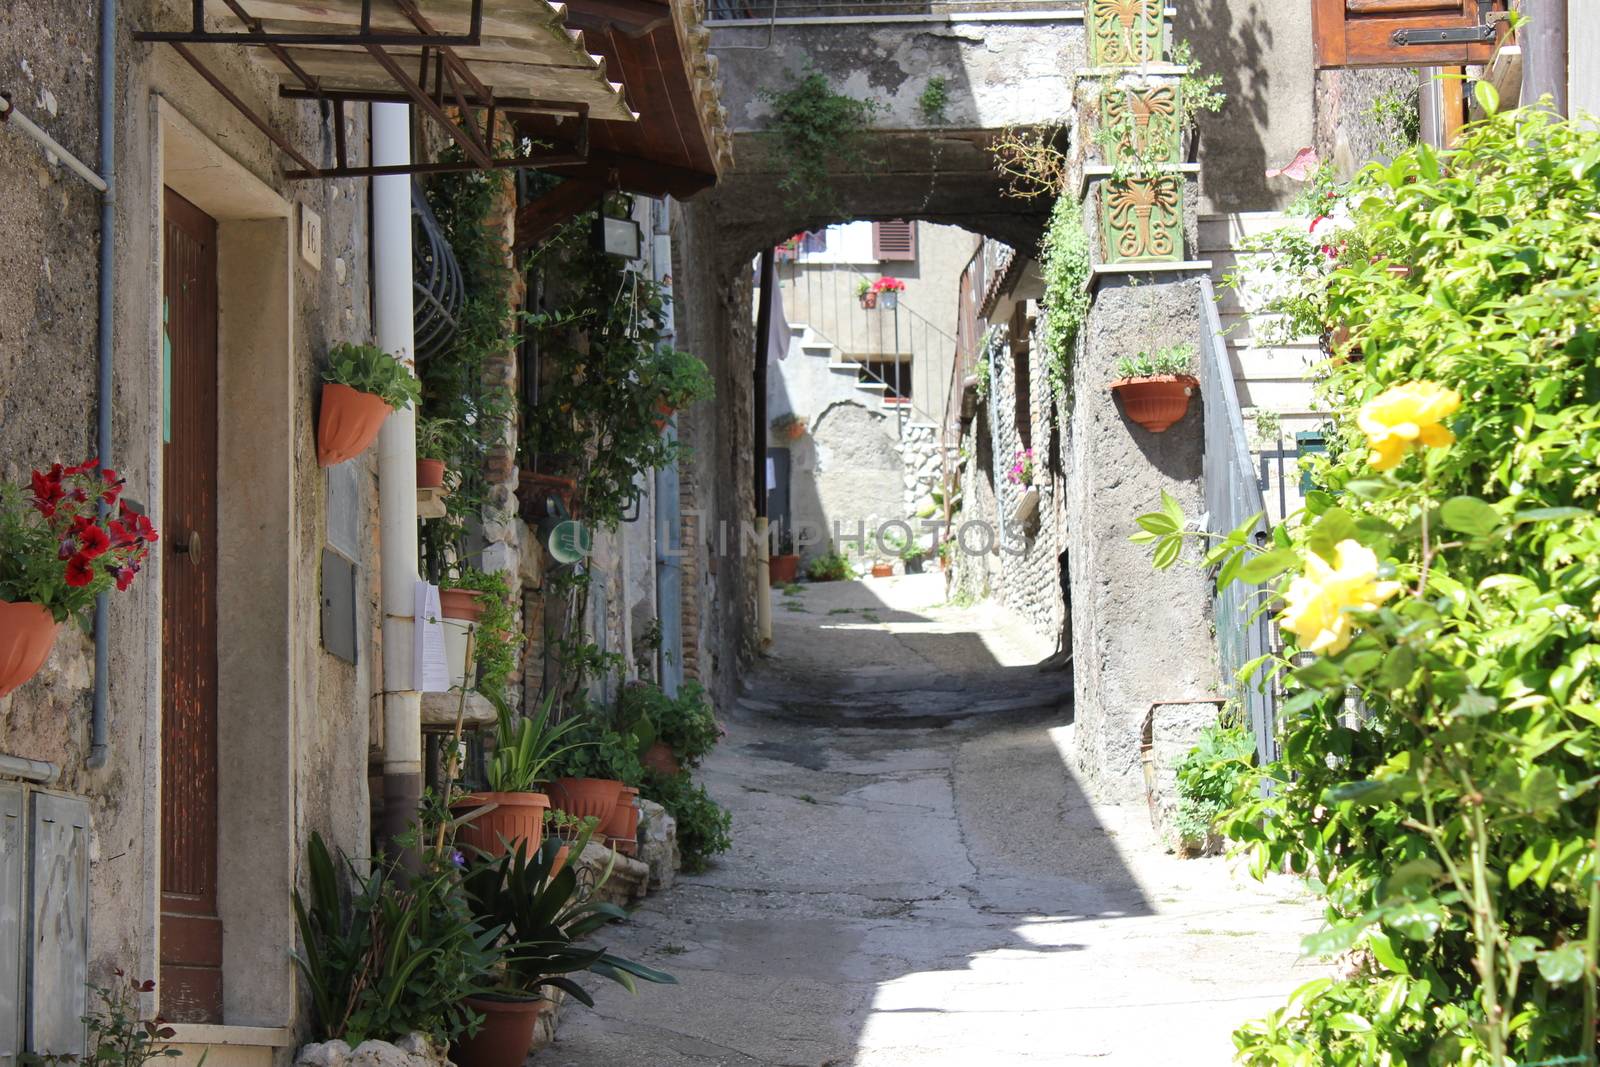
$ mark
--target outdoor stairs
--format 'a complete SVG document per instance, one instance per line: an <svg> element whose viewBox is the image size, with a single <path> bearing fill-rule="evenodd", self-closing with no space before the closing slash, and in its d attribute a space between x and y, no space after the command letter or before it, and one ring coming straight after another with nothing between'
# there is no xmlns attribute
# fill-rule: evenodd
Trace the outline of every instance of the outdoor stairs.
<svg viewBox="0 0 1600 1067"><path fill-rule="evenodd" d="M1316 409L1313 385L1308 375L1324 357L1316 338L1279 339L1268 334L1271 317L1260 312L1266 283L1260 275L1252 275L1252 267L1263 255L1239 249L1246 239L1287 226L1309 225L1310 220L1269 211L1202 216L1199 228L1200 241L1199 258L1212 261L1211 273L1249 444L1256 459L1270 518L1277 520L1297 509L1301 502L1300 479L1295 462L1297 447L1315 448L1315 443L1296 436L1320 432L1326 417ZM1257 428L1257 415L1263 413L1277 414L1281 433L1266 441ZM1227 283L1237 272L1242 282L1237 288Z"/></svg>
<svg viewBox="0 0 1600 1067"><path fill-rule="evenodd" d="M817 333L804 323L789 323L793 337L790 350L791 356L797 353L808 358L827 359L828 372L852 378L854 387L860 393L862 402L872 408L888 413L899 411L904 403L886 395L889 387L886 383L860 377L860 362L846 357L831 341ZM909 425L923 425L918 420L923 416L913 407L909 407L910 419Z"/></svg>

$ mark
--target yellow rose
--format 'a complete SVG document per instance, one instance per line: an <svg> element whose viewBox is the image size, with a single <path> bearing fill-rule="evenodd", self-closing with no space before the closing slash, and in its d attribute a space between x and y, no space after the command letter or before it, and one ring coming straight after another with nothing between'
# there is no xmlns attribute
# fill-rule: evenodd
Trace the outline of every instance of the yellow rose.
<svg viewBox="0 0 1600 1067"><path fill-rule="evenodd" d="M1335 546L1335 558L1332 566L1317 553L1308 553L1305 572L1292 580L1285 596L1286 606L1280 617L1282 627L1296 635L1301 650L1334 655L1347 647L1352 637L1351 611L1373 611L1402 588L1398 582L1377 580L1378 562L1374 551L1348 538Z"/></svg>
<svg viewBox="0 0 1600 1067"><path fill-rule="evenodd" d="M1371 448L1369 462L1378 471L1388 470L1398 466L1411 446L1444 447L1454 442L1454 435L1441 422L1459 408L1461 399L1458 393L1431 382L1402 382L1364 404L1358 412L1357 421Z"/></svg>

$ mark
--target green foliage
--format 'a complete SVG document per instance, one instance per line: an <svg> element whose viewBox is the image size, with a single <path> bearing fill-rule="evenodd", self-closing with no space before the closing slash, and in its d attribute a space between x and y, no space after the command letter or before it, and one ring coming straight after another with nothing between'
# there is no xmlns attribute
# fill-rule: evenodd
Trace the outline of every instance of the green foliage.
<svg viewBox="0 0 1600 1067"><path fill-rule="evenodd" d="M545 276L543 305L526 316L540 353L539 402L525 408L524 466L570 474L578 484L573 509L587 520L613 529L638 501L642 473L672 464L684 451L680 444L663 436L656 424L663 407L680 411L712 396L712 378L702 361L665 343L667 296L656 282L627 268L624 261L595 249L589 239L592 213L570 222L540 246L531 261Z"/></svg>
<svg viewBox="0 0 1600 1067"><path fill-rule="evenodd" d="M705 870L711 857L731 847L731 815L714 801L703 787L694 783L688 771L669 778L651 774L641 789L641 795L663 806L676 822L677 841L685 871L696 872Z"/></svg>
<svg viewBox="0 0 1600 1067"><path fill-rule="evenodd" d="M992 387L992 374L990 365L987 359L980 357L975 370L976 385L975 392L977 400L981 403L987 401Z"/></svg>
<svg viewBox="0 0 1600 1067"><path fill-rule="evenodd" d="M447 857L428 850L422 871L409 877L376 861L371 873L363 878L349 861L337 863L319 834L313 831L307 854L307 897L295 890L293 898L302 947L292 953L311 996L317 1040L343 1039L353 1046L367 1039L393 1041L416 1031L441 1044L475 1029L479 1021L461 1003L465 997L490 991L489 974L502 958L496 944L500 931L476 922L462 893L460 871Z"/></svg>
<svg viewBox="0 0 1600 1067"><path fill-rule="evenodd" d="M809 579L813 581L835 581L848 580L855 575L848 558L836 550L815 557L807 563L806 572Z"/></svg>
<svg viewBox="0 0 1600 1067"><path fill-rule="evenodd" d="M723 732L717 721L713 706L699 682L689 681L682 686L677 697L670 697L656 685L645 682L634 683L624 688L619 699L618 721L640 735L636 724L649 723L649 740L660 740L669 746L680 765L687 767L697 766L719 741Z"/></svg>
<svg viewBox="0 0 1600 1067"><path fill-rule="evenodd" d="M324 380L381 397L390 407L398 409L421 400L421 387L407 366L393 356L370 344L338 343L328 352L328 366L324 372Z"/></svg>
<svg viewBox="0 0 1600 1067"><path fill-rule="evenodd" d="M572 732L565 737L573 744L549 764L549 777L597 778L618 780L629 786L640 786L646 776L639 754L641 737L632 732L625 733L604 722L600 713L593 709L576 715L565 722L572 725Z"/></svg>
<svg viewBox="0 0 1600 1067"><path fill-rule="evenodd" d="M823 74L812 69L783 91L762 90L761 98L773 108L769 127L783 174L777 183L792 207L825 210L834 208L835 195L829 177L829 166L858 167L870 164L863 136L880 104L834 92Z"/></svg>
<svg viewBox="0 0 1600 1067"><path fill-rule="evenodd" d="M918 98L918 108L924 120L931 125L943 125L947 120L946 111L949 99L947 80L942 74L930 77L923 91Z"/></svg>
<svg viewBox="0 0 1600 1067"><path fill-rule="evenodd" d="M1083 223L1082 209L1074 196L1059 196L1053 208L1050 225L1042 240L1040 262L1045 284L1042 321L1039 328L1040 339L1044 349L1046 377L1054 397L1060 403L1066 396L1070 363L1080 331L1087 318L1091 302L1087 287L1091 272L1090 240Z"/></svg>
<svg viewBox="0 0 1600 1067"><path fill-rule="evenodd" d="M1258 870L1286 868L1310 876L1325 895L1327 928L1306 942L1313 954L1361 948L1372 960L1353 975L1304 988L1284 1011L1235 1035L1246 1064L1595 1063L1600 933L1600 777L1600 625L1600 281L1600 131L1531 108L1467 127L1446 153L1421 144L1358 176L1351 193L1351 237L1322 286L1332 320L1351 323L1361 359L1334 367L1326 387L1344 444L1299 519L1277 530L1260 571L1292 569L1279 591L1303 603L1312 584L1337 594L1340 581L1314 578L1311 558L1348 559L1350 542L1380 560L1380 577L1400 586L1345 612L1346 639L1297 666L1298 642L1255 667L1290 686L1280 710L1282 759L1264 771L1273 788L1244 802L1229 819L1229 834L1248 843ZM1382 441L1354 419L1361 406L1401 384L1436 381L1462 398L1442 437L1375 469L1367 448Z"/></svg>
<svg viewBox="0 0 1600 1067"><path fill-rule="evenodd" d="M485 594L481 599L484 609L474 634L474 658L477 668L476 690L498 707L508 706L507 681L516 668L520 649L526 638L517 622L507 575L502 572L486 572L470 567L461 567L456 574L442 578L441 588L474 590Z"/></svg>
<svg viewBox="0 0 1600 1067"><path fill-rule="evenodd" d="M590 1008L594 999L569 976L583 970L612 980L636 993L635 979L656 983L677 983L671 975L582 942L609 924L626 919L628 912L614 904L597 900L580 884L576 862L565 862L552 874L565 841L551 836L530 857L523 847L490 861L474 863L463 880L466 900L481 927L500 931L504 961L496 973L496 992L515 997L533 997L548 987L562 990ZM570 845L569 856L580 855L589 835L583 833Z"/></svg>
<svg viewBox="0 0 1600 1067"><path fill-rule="evenodd" d="M499 706L496 745L487 765L487 778L490 790L497 792L527 792L549 779L548 767L576 744L560 745L581 721L572 718L562 723L552 723L549 716L556 696L553 692L544 699L536 716L517 716L504 702Z"/></svg>
<svg viewBox="0 0 1600 1067"><path fill-rule="evenodd" d="M1201 113L1219 113L1226 104L1227 95L1219 89L1223 81L1220 75L1203 73L1199 69L1189 41L1179 41L1173 51L1171 63L1187 68L1179 82L1179 109L1178 122L1180 129L1192 128Z"/></svg>
<svg viewBox="0 0 1600 1067"><path fill-rule="evenodd" d="M166 1043L177 1036L177 1032L160 1019L141 1019L138 1007L138 998L155 990L154 981L130 979L120 969L115 972L117 983L110 988L90 984L89 989L100 1003L100 1007L81 1018L87 1029L86 1053L44 1054L20 1052L15 1061L22 1067L41 1067L45 1065L74 1065L78 1067L141 1067L155 1059L181 1057L183 1051Z"/></svg>
<svg viewBox="0 0 1600 1067"><path fill-rule="evenodd" d="M460 447L460 433L456 425L444 419L421 416L416 419L416 458L449 461Z"/></svg>
<svg viewBox="0 0 1600 1067"><path fill-rule="evenodd" d="M1247 779L1255 757L1255 743L1250 733L1241 727L1214 723L1204 729L1196 745L1177 765L1177 785L1178 805L1174 819L1174 828L1180 839L1202 841L1211 833L1218 818L1233 803L1239 784Z"/></svg>
<svg viewBox="0 0 1600 1067"><path fill-rule="evenodd" d="M1365 115L1369 120L1380 128L1379 151L1389 157L1418 143L1420 136L1421 115L1419 103L1419 91L1414 88L1404 93L1394 89L1387 90L1377 95L1367 109Z"/></svg>
<svg viewBox="0 0 1600 1067"><path fill-rule="evenodd" d="M1117 374L1122 378L1180 375L1192 374L1196 352L1195 345L1186 343L1142 352L1133 357L1124 357L1118 361Z"/></svg>

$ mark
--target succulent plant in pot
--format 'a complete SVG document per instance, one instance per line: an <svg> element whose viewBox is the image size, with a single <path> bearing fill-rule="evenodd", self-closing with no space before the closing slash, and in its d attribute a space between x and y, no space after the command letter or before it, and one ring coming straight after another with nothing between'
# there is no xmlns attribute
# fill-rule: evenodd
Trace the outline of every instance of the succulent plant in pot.
<svg viewBox="0 0 1600 1067"><path fill-rule="evenodd" d="M344 462L360 454L371 444L388 415L395 410L421 400L420 384L407 366L395 357L370 344L340 343L330 349L324 377L318 428L318 455L320 466L331 466Z"/></svg>
<svg viewBox="0 0 1600 1067"><path fill-rule="evenodd" d="M1163 432L1185 416L1190 399L1201 383L1192 375L1196 351L1192 344L1182 344L1123 358L1117 366L1118 377L1108 385L1120 400L1128 417L1152 432Z"/></svg>

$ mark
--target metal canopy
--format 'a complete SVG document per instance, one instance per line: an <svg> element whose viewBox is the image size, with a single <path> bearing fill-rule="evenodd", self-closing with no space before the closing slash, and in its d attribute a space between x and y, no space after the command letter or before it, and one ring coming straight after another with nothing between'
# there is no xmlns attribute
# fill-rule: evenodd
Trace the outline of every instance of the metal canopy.
<svg viewBox="0 0 1600 1067"><path fill-rule="evenodd" d="M608 80L604 59L587 51L581 34L564 26L564 9L542 0L208 0L194 0L187 28L135 31L135 40L166 43L296 164L286 178L336 178L449 171L570 165L588 160L590 119L635 122L620 85ZM240 45L258 51L279 77L282 97L323 101L333 110L334 163L315 163L202 62L193 45ZM413 104L413 141L419 113L435 123L457 148L458 159L386 167L352 161L345 139L344 105L351 102L392 102ZM538 114L556 135L533 141L498 123L502 117Z"/></svg>

